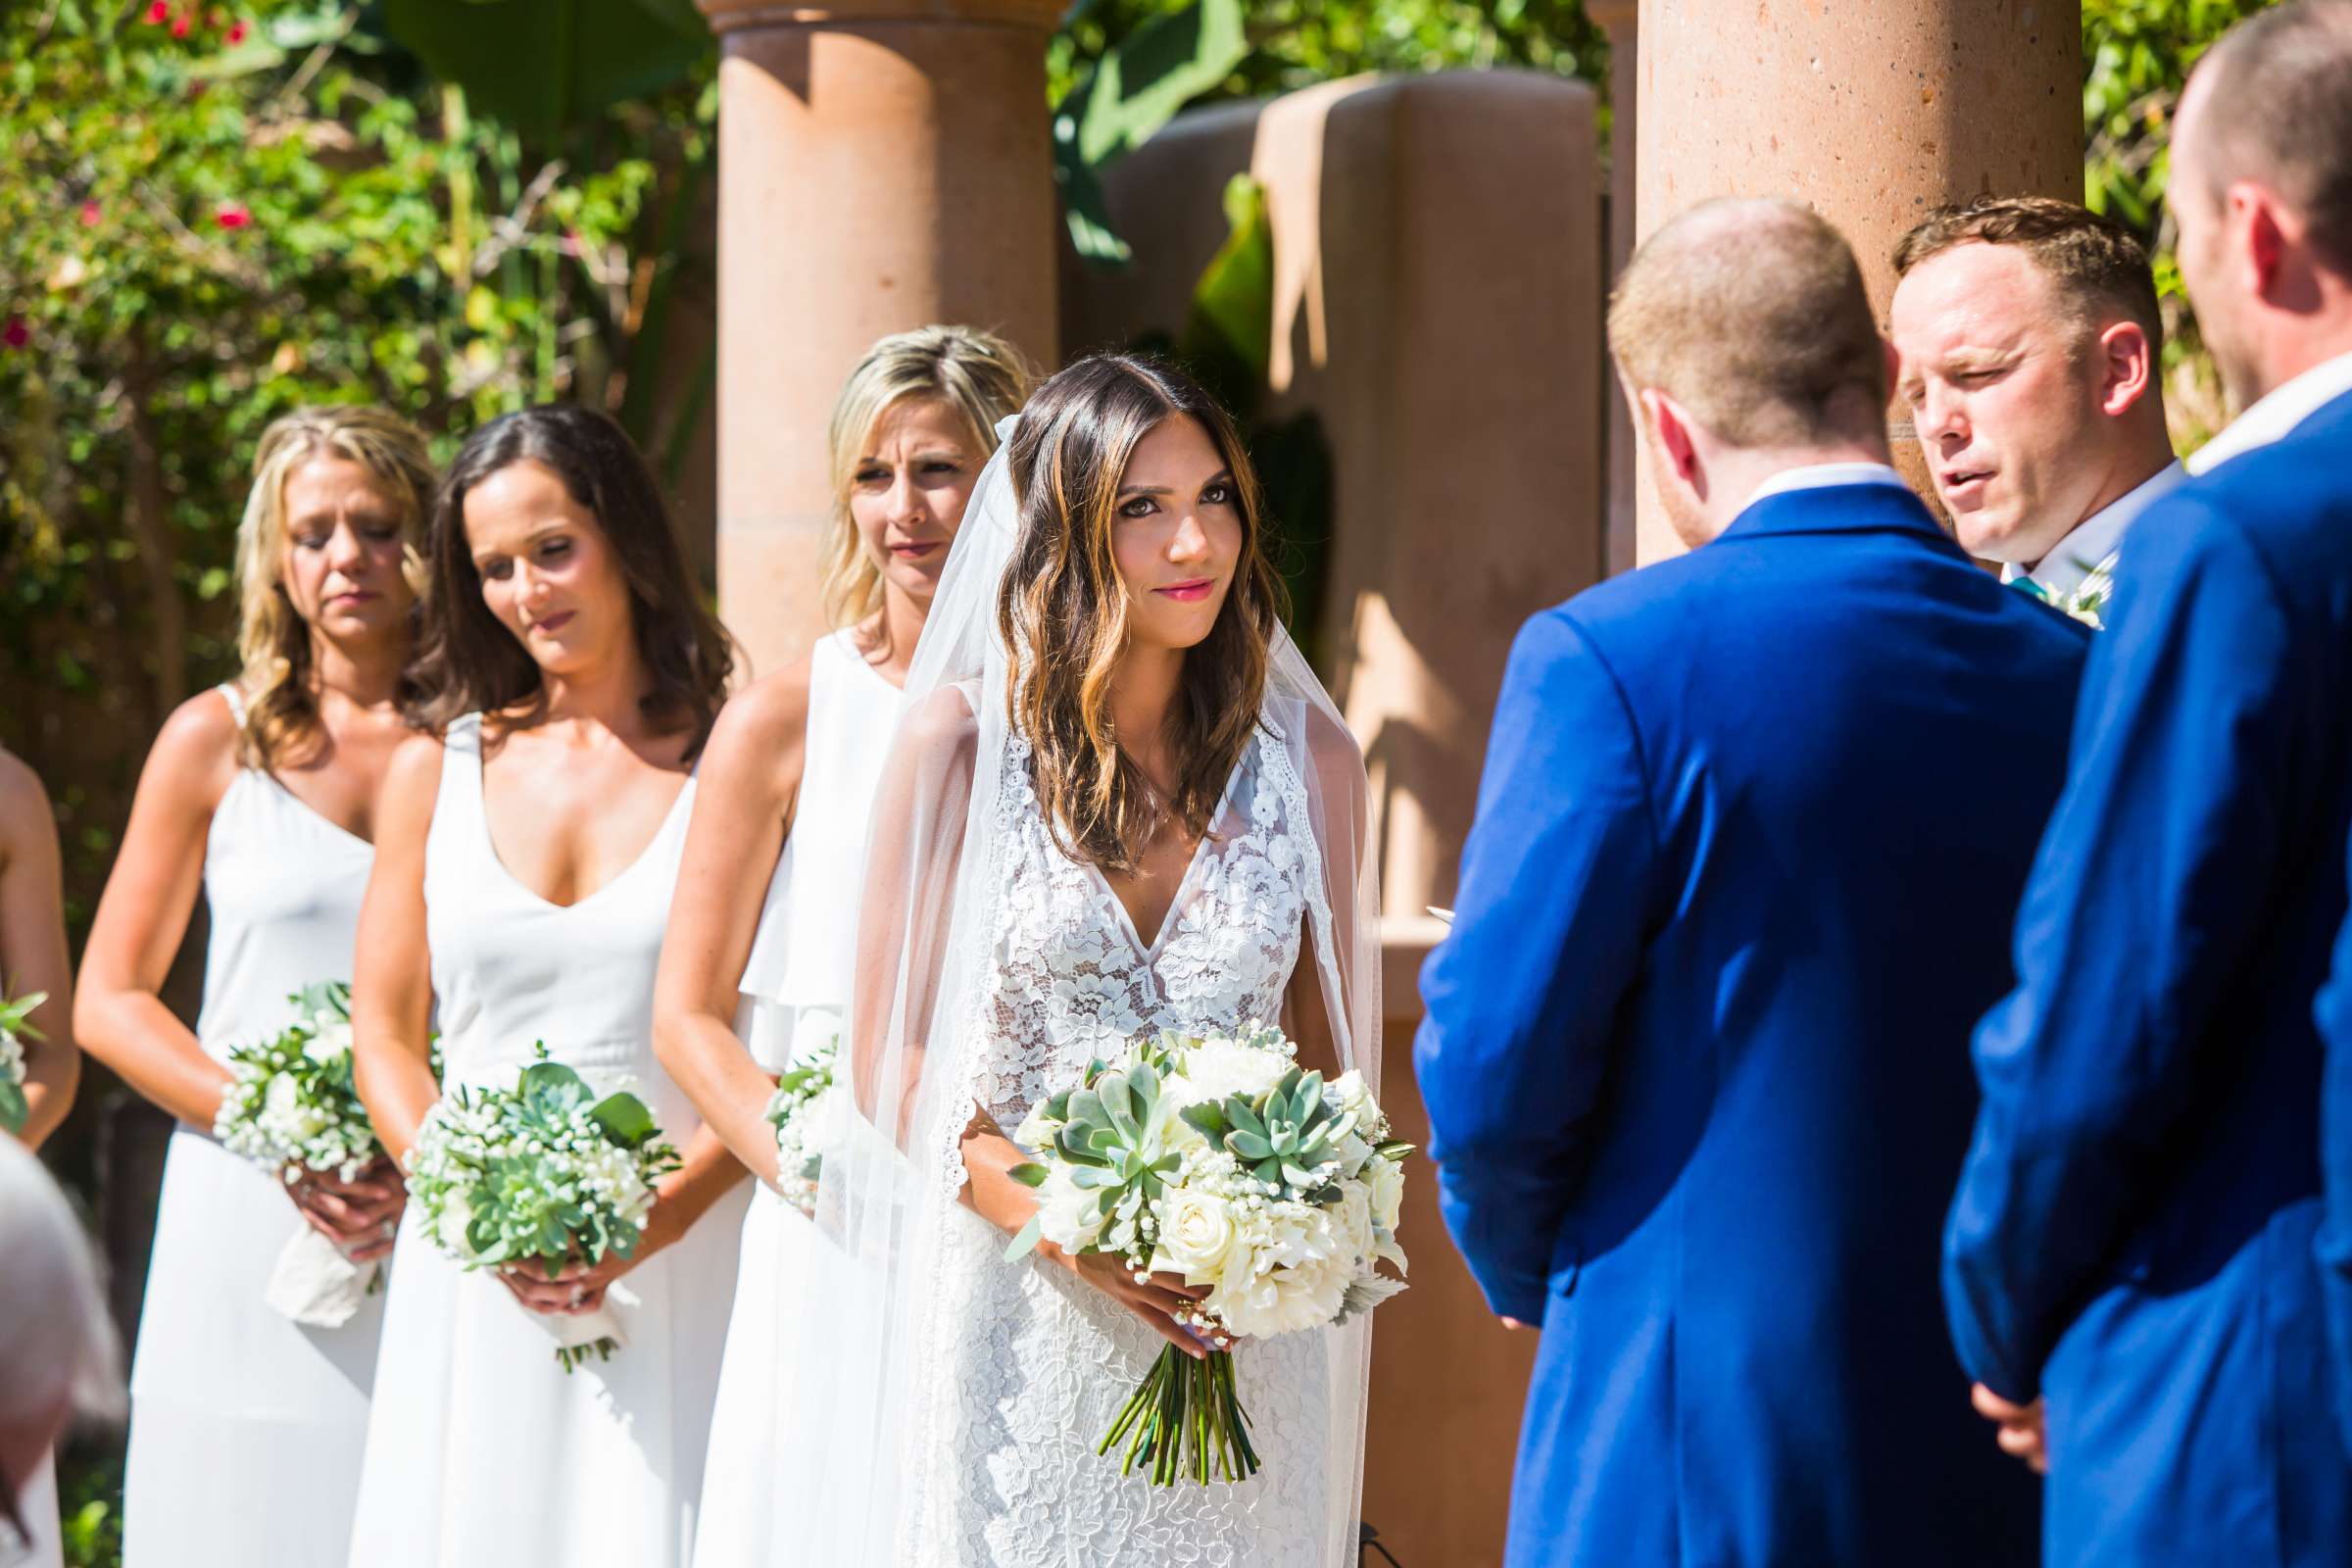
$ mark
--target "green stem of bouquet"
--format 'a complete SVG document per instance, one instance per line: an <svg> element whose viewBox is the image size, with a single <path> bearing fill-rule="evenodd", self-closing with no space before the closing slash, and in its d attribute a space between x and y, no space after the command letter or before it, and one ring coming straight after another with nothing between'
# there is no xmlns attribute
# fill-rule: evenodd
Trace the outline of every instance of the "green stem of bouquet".
<svg viewBox="0 0 2352 1568"><path fill-rule="evenodd" d="M567 1376L579 1366L586 1363L592 1356L599 1361L609 1361L612 1353L619 1348L619 1342L609 1335L587 1344L576 1347L559 1347L556 1351L556 1357Z"/></svg>
<svg viewBox="0 0 2352 1568"><path fill-rule="evenodd" d="M1120 1411L1097 1448L1102 1455L1123 1442L1122 1475L1147 1467L1152 1485L1166 1487L1187 1480L1206 1486L1213 1468L1218 1479L1229 1483L1248 1479L1261 1467L1249 1436L1250 1419L1239 1401L1231 1355L1220 1351L1199 1359L1171 1346L1162 1351Z"/></svg>

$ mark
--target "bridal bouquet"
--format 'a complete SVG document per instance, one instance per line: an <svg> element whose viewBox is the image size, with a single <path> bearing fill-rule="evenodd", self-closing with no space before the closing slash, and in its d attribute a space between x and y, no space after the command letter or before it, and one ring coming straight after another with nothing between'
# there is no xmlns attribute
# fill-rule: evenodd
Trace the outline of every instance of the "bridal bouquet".
<svg viewBox="0 0 2352 1568"><path fill-rule="evenodd" d="M230 1047L226 1062L231 1076L215 1117L214 1134L223 1148L250 1160L291 1186L312 1172L327 1173L348 1184L367 1170L384 1152L354 1085L349 985L323 982L288 997L293 1019L278 1035ZM306 1226L298 1229L281 1251L265 1290L265 1299L292 1321L318 1327L339 1327L357 1313L365 1298L381 1287L381 1264L353 1262L325 1236Z"/></svg>
<svg viewBox="0 0 2352 1568"><path fill-rule="evenodd" d="M0 1132L20 1133L29 1115L29 1105L23 1089L26 1074L24 1046L27 1041L38 1044L42 1035L28 1022L31 1013L46 1001L46 993L34 993L14 1001L0 1000Z"/></svg>
<svg viewBox="0 0 2352 1568"><path fill-rule="evenodd" d="M1041 1157L1011 1173L1039 1191L1040 1208L1006 1252L1018 1258L1044 1238L1069 1251L1117 1254L1135 1274L1163 1270L1206 1291L1189 1324L1200 1334L1259 1338L1345 1322L1405 1288L1375 1268L1385 1258L1402 1271L1407 1261L1396 1239L1408 1145L1390 1141L1387 1120L1353 1070L1330 1082L1296 1065L1296 1047L1277 1030L1253 1021L1233 1037L1161 1036L1134 1045L1116 1063L1092 1063L1081 1084L1035 1106L1014 1137ZM1122 1474L1145 1465L1154 1485L1196 1482L1244 1480L1258 1469L1229 1354L1197 1359L1171 1347L1162 1352L1098 1446L1102 1454L1123 1444Z"/></svg>
<svg viewBox="0 0 2352 1568"><path fill-rule="evenodd" d="M626 1256L635 1249L657 1197L655 1182L680 1163L677 1149L663 1142L647 1104L623 1087L600 1096L575 1069L547 1058L544 1045L511 1089L458 1088L428 1110L409 1158L409 1196L422 1206L424 1228L442 1252L467 1270L537 1262L553 1280L570 1263L596 1264L611 1254ZM558 1339L557 1358L567 1373L590 1354L606 1359L623 1341L609 1303L590 1313L567 1316L532 1315Z"/></svg>
<svg viewBox="0 0 2352 1568"><path fill-rule="evenodd" d="M839 1043L837 1036L816 1047L782 1076L766 1109L766 1118L774 1127L778 1152L778 1190L785 1200L805 1213L813 1213L826 1132L825 1126Z"/></svg>

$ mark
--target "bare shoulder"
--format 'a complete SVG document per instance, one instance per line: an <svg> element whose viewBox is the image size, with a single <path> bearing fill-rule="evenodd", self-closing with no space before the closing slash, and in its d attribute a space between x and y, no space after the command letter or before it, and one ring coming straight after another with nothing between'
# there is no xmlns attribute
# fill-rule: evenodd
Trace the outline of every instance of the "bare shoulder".
<svg viewBox="0 0 2352 1568"><path fill-rule="evenodd" d="M977 717L970 691L963 685L947 685L928 694L909 707L900 722L901 744L923 745L927 748L956 749L976 743Z"/></svg>
<svg viewBox="0 0 2352 1568"><path fill-rule="evenodd" d="M142 774L141 791L156 790L186 804L199 805L208 811L219 803L237 769L238 724L226 698L215 688L180 703L159 732Z"/></svg>
<svg viewBox="0 0 2352 1568"><path fill-rule="evenodd" d="M709 750L738 756L749 754L773 759L804 744L814 662L806 654L788 665L759 679L728 699L721 709L709 743Z"/></svg>
<svg viewBox="0 0 2352 1568"><path fill-rule="evenodd" d="M1363 769L1362 750L1352 733L1338 716L1314 703L1305 703L1304 707L1304 736L1308 752L1318 770L1328 773L1335 769L1351 770L1360 774Z"/></svg>
<svg viewBox="0 0 2352 1568"><path fill-rule="evenodd" d="M4 748L0 748L0 866L4 866L38 831L54 832L51 804L43 783L30 765Z"/></svg>
<svg viewBox="0 0 2352 1568"><path fill-rule="evenodd" d="M417 832L429 821L436 804L445 749L441 738L421 732L403 739L389 759L379 790L377 813L379 845L386 825Z"/></svg>

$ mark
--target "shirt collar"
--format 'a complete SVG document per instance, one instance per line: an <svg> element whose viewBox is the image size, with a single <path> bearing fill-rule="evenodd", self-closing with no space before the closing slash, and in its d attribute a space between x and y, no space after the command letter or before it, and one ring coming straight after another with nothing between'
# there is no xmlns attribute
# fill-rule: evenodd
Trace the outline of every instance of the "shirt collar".
<svg viewBox="0 0 2352 1568"><path fill-rule="evenodd" d="M2309 416L2352 389L2352 353L2321 363L2273 389L2189 459L2186 467L2191 474L2201 475L2231 459L2282 439Z"/></svg>
<svg viewBox="0 0 2352 1568"><path fill-rule="evenodd" d="M2010 563L2002 567L2002 581L2013 582L2026 576L2055 601L2073 594L2092 572L2108 563L2117 554L2127 528L2148 508L2186 481L2185 466L2175 460L2145 481L2080 523L2061 539L2030 573Z"/></svg>
<svg viewBox="0 0 2352 1568"><path fill-rule="evenodd" d="M1774 474L1755 490L1741 511L1768 497L1795 491L1853 485L1891 485L1908 489L1900 475L1888 465L1867 462L1846 462L1796 466Z"/></svg>

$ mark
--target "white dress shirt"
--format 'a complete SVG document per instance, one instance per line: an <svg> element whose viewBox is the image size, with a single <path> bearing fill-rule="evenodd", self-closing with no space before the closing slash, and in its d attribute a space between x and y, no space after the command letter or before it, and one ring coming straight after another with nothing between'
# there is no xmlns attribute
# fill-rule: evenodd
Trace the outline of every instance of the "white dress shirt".
<svg viewBox="0 0 2352 1568"><path fill-rule="evenodd" d="M1889 485L1907 489L1905 482L1894 468L1886 465L1867 462L1847 462L1795 466L1774 474L1756 489L1741 510L1771 496L1801 490L1853 485Z"/></svg>
<svg viewBox="0 0 2352 1568"><path fill-rule="evenodd" d="M2014 564L2003 564L2001 581L2012 584L2022 577L2030 578L2052 602L2063 602L2082 585L2084 579L2103 566L2111 569L2128 526L2150 506L2185 482L2188 471L2177 460L2129 492L2080 523L2061 539L2030 572Z"/></svg>
<svg viewBox="0 0 2352 1568"><path fill-rule="evenodd" d="M2323 407L2352 390L2352 353L2327 360L2273 389L2187 461L2188 472L2199 476L2232 458L2278 441Z"/></svg>

